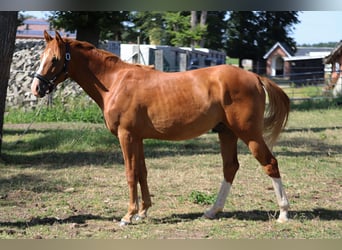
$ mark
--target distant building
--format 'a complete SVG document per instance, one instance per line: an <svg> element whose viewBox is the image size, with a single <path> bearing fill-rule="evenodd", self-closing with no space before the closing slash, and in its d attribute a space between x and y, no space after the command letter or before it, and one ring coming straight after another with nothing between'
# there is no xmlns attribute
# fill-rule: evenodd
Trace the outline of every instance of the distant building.
<svg viewBox="0 0 342 250"><path fill-rule="evenodd" d="M136 44L120 44L120 58L125 61L131 63L135 63L147 65L155 65L156 69L163 71L181 71L182 66L181 65L181 54L185 54L185 51L177 47L168 46L164 45L152 45L144 44L140 45Z"/></svg>
<svg viewBox="0 0 342 250"><path fill-rule="evenodd" d="M225 64L226 56L227 55L223 52L214 50L206 48L201 48L183 47L179 47L182 49L186 51L187 51L187 58L188 62L187 65L187 69L194 69L211 66L223 64Z"/></svg>
<svg viewBox="0 0 342 250"><path fill-rule="evenodd" d="M304 83L312 83L320 81L324 81L325 70L325 66L323 63L323 59L331 52L332 48L330 47L298 47L296 53L292 49L283 44L278 42L262 57L266 60L266 74L271 77L281 78L289 80L297 84Z"/></svg>
<svg viewBox="0 0 342 250"><path fill-rule="evenodd" d="M226 55L224 52L203 48L177 47L162 45L140 44L142 45L134 44L121 44L118 42L109 41L100 47L111 52L119 56L123 60L127 62L148 65L155 65L155 68L162 71L172 72L177 71L182 71L206 67L225 63Z"/></svg>
<svg viewBox="0 0 342 250"><path fill-rule="evenodd" d="M32 18L24 20L23 25L19 26L17 30L17 34L16 37L20 39L43 39L44 37L44 30L46 30L50 35L54 35L54 31L51 27L49 21L44 19L39 19ZM67 32L63 30L58 30L62 37L76 38L76 33L68 32Z"/></svg>

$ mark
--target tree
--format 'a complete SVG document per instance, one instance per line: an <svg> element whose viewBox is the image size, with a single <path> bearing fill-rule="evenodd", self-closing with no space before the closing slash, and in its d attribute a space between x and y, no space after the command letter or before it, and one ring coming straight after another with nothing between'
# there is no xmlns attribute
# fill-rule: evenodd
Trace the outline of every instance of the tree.
<svg viewBox="0 0 342 250"><path fill-rule="evenodd" d="M165 22L165 17L164 12L160 11L144 11L140 12L131 12L131 22L134 29L132 31L134 37L140 36L140 40L144 43L148 43L157 45L164 44L166 39L164 26Z"/></svg>
<svg viewBox="0 0 342 250"><path fill-rule="evenodd" d="M226 48L227 54L231 57L235 58L239 58L239 66L242 67L242 59L246 58L250 59L254 58L254 55L256 48L254 41L256 37L257 29L256 15L253 11L248 11L240 12L232 11L228 20L227 21L227 39Z"/></svg>
<svg viewBox="0 0 342 250"><path fill-rule="evenodd" d="M223 49L222 37L225 27L225 22L224 20L226 12L224 11L183 11L179 12L165 11L147 11L145 12L133 12L132 14L131 23L136 33L134 34L139 34L141 42L162 45L187 46L202 47L206 47L214 49Z"/></svg>
<svg viewBox="0 0 342 250"><path fill-rule="evenodd" d="M198 12L196 11L191 11L191 29L194 35L192 39L191 44L194 47L204 47L205 41L205 37L207 29L207 11L200 11L200 21L198 24Z"/></svg>
<svg viewBox="0 0 342 250"><path fill-rule="evenodd" d="M138 36L141 43L149 43L159 45L190 46L199 47L207 47L215 49L222 49L222 35L225 27L224 26L225 11L218 12L216 11L197 11L193 12L187 11L174 12L170 11L133 11L129 12L125 11L99 12L53 11L50 20L53 27L59 29L63 28L68 31L77 31L77 35L76 39L88 41L96 45L99 39L107 39L118 40L126 42L136 42ZM194 23L191 23L191 13L193 13Z"/></svg>
<svg viewBox="0 0 342 250"><path fill-rule="evenodd" d="M160 45L165 45L186 46L190 45L192 34L190 27L190 19L189 12L177 12L155 11L144 11L142 12L133 12L133 17L131 21L134 27L134 29L139 36L142 43L146 43Z"/></svg>
<svg viewBox="0 0 342 250"><path fill-rule="evenodd" d="M64 29L72 32L77 31L76 39L78 40L87 41L97 46L100 39L104 39L121 40L122 33L124 29L123 22L128 19L129 11L111 11L103 12L89 11L91 12L83 11L54 11L49 19L53 27L59 29Z"/></svg>
<svg viewBox="0 0 342 250"><path fill-rule="evenodd" d="M263 11L244 11L242 12L232 11L227 22L226 43L226 51L229 56L239 58L239 65L241 66L242 59L251 59L258 62L266 52L277 42L285 43L289 47L295 50L296 46L295 41L290 36L293 25L299 23L298 16L298 12L294 11L271 12Z"/></svg>
<svg viewBox="0 0 342 250"><path fill-rule="evenodd" d="M258 37L257 41L258 47L262 48L259 54L259 57L262 57L265 53L268 50L277 42L281 42L285 44L290 48L292 48L295 52L296 48L296 43L294 39L290 35L292 32L294 24L298 24L300 22L298 18L298 11L274 11L276 12L263 11L257 12L258 24L261 28L258 33Z"/></svg>
<svg viewBox="0 0 342 250"><path fill-rule="evenodd" d="M168 35L170 44L174 46L188 46L190 45L192 40L196 39L196 31L191 30L190 17L191 16L187 13L181 12L165 12L165 24L166 34Z"/></svg>
<svg viewBox="0 0 342 250"><path fill-rule="evenodd" d="M5 110L6 98L8 83L10 75L10 67L15 46L15 41L16 33L18 22L18 11L1 11L0 14L0 75L0 157L1 155L2 138L3 132L4 114Z"/></svg>
<svg viewBox="0 0 342 250"><path fill-rule="evenodd" d="M208 11L207 16L206 24L207 28L205 37L205 41L203 47L210 48L216 50L222 50L224 49L224 45L223 38L226 28L226 22L225 20L227 12L225 11Z"/></svg>

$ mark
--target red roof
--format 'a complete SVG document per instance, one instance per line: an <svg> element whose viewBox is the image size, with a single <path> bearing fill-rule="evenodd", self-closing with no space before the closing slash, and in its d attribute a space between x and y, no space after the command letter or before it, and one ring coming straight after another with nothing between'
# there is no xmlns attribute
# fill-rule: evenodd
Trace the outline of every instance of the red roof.
<svg viewBox="0 0 342 250"><path fill-rule="evenodd" d="M24 20L23 25L22 25L17 28L17 33L16 37L19 38L30 38L43 39L44 37L44 30L48 31L52 36L54 34L54 30L52 30L49 21L44 19L39 19L32 18ZM59 30L60 34L65 37L75 38L77 33L67 32L63 30Z"/></svg>

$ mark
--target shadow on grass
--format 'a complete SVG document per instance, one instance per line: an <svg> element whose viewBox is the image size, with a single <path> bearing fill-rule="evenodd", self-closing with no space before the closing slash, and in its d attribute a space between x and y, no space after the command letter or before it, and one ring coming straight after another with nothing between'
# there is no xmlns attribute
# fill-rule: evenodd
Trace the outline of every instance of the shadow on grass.
<svg viewBox="0 0 342 250"><path fill-rule="evenodd" d="M342 129L342 126L336 126L332 127L321 127L305 128L286 128L285 131L286 132L290 133L295 132L309 132L311 131L316 133L321 132L327 130L329 130Z"/></svg>
<svg viewBox="0 0 342 250"><path fill-rule="evenodd" d="M73 167L79 167L87 165L103 166L112 165L116 163L123 164L123 158L121 152L114 152L98 151L96 152L46 152L32 155L18 154L14 152L6 153L2 154L2 159L5 164L12 165L16 165L17 168L23 168L30 167L48 169L54 170L57 169Z"/></svg>
<svg viewBox="0 0 342 250"><path fill-rule="evenodd" d="M342 220L342 210L334 210L322 208L318 208L311 210L289 211L289 217L290 219L303 221L317 219L325 221ZM272 219L276 219L279 213L275 211L251 210L252 211L242 211L222 212L217 215L216 220L222 218L230 218L238 220L255 221L268 221ZM190 213L186 214L172 214L171 216L158 219L152 218L151 221L156 224L173 224L177 223L182 222L192 221L196 219L202 218L203 213Z"/></svg>
<svg viewBox="0 0 342 250"><path fill-rule="evenodd" d="M324 139L298 137L290 140L284 139L277 143L277 146L282 147L282 150L276 151L276 155L291 157L295 157L316 156L314 157L322 156L322 157L326 156L330 156L336 154L340 154L342 151L342 145L333 145L325 142Z"/></svg>
<svg viewBox="0 0 342 250"><path fill-rule="evenodd" d="M68 217L64 219L61 219L53 217L44 217L46 218L35 217L27 221L4 222L0 222L0 227L8 227L25 228L37 226L49 225L58 224L70 224L74 223L79 224L85 224L87 220L111 221L119 220L121 219L114 217L104 217L96 215L88 214L81 214L79 215L75 215Z"/></svg>
<svg viewBox="0 0 342 250"><path fill-rule="evenodd" d="M105 129L52 129L32 130L26 134L34 138L19 141L19 143L11 143L3 142L3 152L2 157L5 163L15 165L18 167L36 167L50 169L54 169L70 167L75 167L87 165L99 165L124 164L123 159L118 140ZM200 154L220 154L219 142L216 136L211 137L200 137L190 140L176 142L159 140L145 140L144 144L145 158L177 157ZM330 145L323 140L311 138L305 138L301 137L288 140L281 140L276 144L284 149L277 151L276 155L289 156L324 156L342 151L342 145ZM311 131L319 133L327 129L341 129L342 127L335 127L323 128L319 127L307 129L308 128L297 128L285 130L285 133L289 133L301 131ZM250 154L249 150L243 143L239 142L238 151L240 155L246 154ZM17 129L6 130L6 134L13 135L21 134L22 130Z"/></svg>
<svg viewBox="0 0 342 250"><path fill-rule="evenodd" d="M78 214L80 215L75 215L62 219L51 217L47 217L43 218L39 217L35 217L27 221L20 221L8 222L0 221L0 227L8 227L25 228L37 226L52 225L56 223L59 224L70 224L74 223L79 224L85 224L87 220L108 221L120 221L121 218L117 217L106 217L90 214ZM325 221L342 220L342 210L333 210L321 208L311 210L291 211L289 214L290 219L302 221L316 219ZM225 218L230 218L238 220L253 221L268 221L276 218L276 212L272 211L250 210L252 211L243 211L223 212L219 213L216 219ZM202 218L203 213L189 213L185 214L172 214L171 216L158 219L150 217L146 223L161 224L174 224L182 222L189 222L197 219Z"/></svg>
<svg viewBox="0 0 342 250"><path fill-rule="evenodd" d="M36 130L30 131L27 135L35 137L28 139L24 138L16 143L3 141L3 152L1 157L5 164L11 164L19 167L36 167L48 169L55 169L75 166L94 165L123 164L123 156L117 139L106 130L79 130L69 129L56 131L52 129L50 130ZM160 158L165 157L194 155L199 153L202 154L219 154L219 144L218 139L214 140L205 138L195 138L195 139L177 142L158 140L145 140L144 144L145 158ZM20 134L20 130L7 130L7 134L15 135Z"/></svg>

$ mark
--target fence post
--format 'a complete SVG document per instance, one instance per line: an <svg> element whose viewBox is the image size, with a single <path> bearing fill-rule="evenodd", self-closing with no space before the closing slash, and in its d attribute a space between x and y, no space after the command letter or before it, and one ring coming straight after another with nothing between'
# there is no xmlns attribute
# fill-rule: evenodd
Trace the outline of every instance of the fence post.
<svg viewBox="0 0 342 250"><path fill-rule="evenodd" d="M187 57L186 53L180 53L180 57L179 70L179 71L183 72L181 71L186 71L187 69Z"/></svg>
<svg viewBox="0 0 342 250"><path fill-rule="evenodd" d="M163 50L155 50L155 69L158 70L163 71Z"/></svg>

